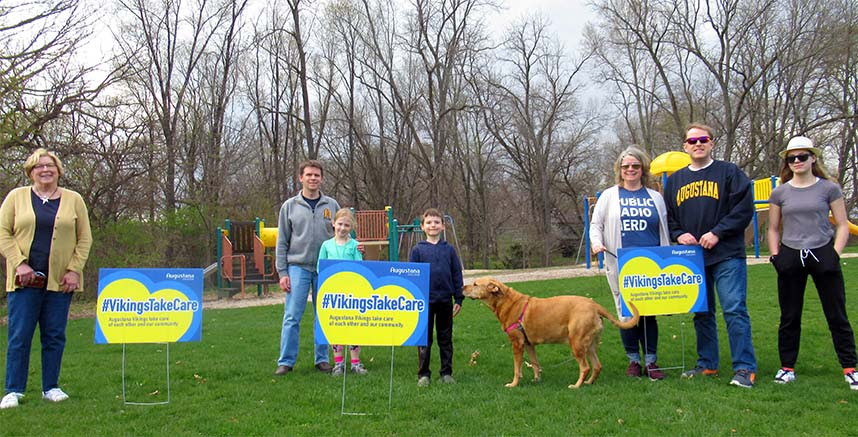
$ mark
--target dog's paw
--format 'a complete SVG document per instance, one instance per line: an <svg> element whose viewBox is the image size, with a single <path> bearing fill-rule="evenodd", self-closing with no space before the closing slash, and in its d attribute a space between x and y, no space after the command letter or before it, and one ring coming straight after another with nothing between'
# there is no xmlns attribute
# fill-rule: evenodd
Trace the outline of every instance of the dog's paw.
<svg viewBox="0 0 858 437"><path fill-rule="evenodd" d="M509 388L516 387L518 384L518 382L513 382L505 384L505 387Z"/></svg>
<svg viewBox="0 0 858 437"><path fill-rule="evenodd" d="M575 389L579 388L579 386L574 384L571 384L567 387L570 389Z"/></svg>

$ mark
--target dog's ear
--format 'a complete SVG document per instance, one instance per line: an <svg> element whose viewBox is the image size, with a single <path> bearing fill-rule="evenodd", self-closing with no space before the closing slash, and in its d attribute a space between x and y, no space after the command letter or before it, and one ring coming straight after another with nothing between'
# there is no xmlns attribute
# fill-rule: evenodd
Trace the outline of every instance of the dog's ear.
<svg viewBox="0 0 858 437"><path fill-rule="evenodd" d="M492 280L493 281L490 281L487 287L491 294L496 295L501 295L503 294L503 290L500 283L496 281Z"/></svg>

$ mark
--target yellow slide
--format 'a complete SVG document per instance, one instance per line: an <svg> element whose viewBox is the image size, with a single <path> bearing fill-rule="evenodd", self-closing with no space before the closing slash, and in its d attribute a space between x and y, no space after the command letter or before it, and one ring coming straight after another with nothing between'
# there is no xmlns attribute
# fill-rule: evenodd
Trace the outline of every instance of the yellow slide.
<svg viewBox="0 0 858 437"><path fill-rule="evenodd" d="M848 221L849 227L849 233L853 235L858 235L858 225L855 224L850 221ZM829 220L834 224L836 225L833 216L829 216Z"/></svg>

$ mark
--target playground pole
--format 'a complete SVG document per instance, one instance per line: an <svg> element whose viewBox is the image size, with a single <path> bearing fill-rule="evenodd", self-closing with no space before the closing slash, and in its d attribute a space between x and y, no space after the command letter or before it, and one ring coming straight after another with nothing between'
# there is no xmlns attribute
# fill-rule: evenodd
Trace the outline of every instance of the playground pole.
<svg viewBox="0 0 858 437"><path fill-rule="evenodd" d="M755 200L754 203L753 219L754 231L754 244L755 258L759 258L759 253L760 249L759 246L759 237L758 218L757 205ZM755 185L753 180L751 182L752 199L756 199L755 192Z"/></svg>
<svg viewBox="0 0 858 437"><path fill-rule="evenodd" d="M394 262L399 262L399 249L398 245L399 237L399 229L398 220L394 218L392 221L392 225L389 233L390 237L389 252L389 261Z"/></svg>
<svg viewBox="0 0 858 437"><path fill-rule="evenodd" d="M261 230L263 222L259 217L255 217L254 224L254 228L256 237L261 237ZM257 296L263 296L263 285L260 283L256 284L257 290ZM260 272L260 275L264 274L264 262L263 260L262 272ZM267 285L265 290L267 293ZM254 252L255 254L255 247Z"/></svg>
<svg viewBox="0 0 858 437"><path fill-rule="evenodd" d="M392 262L397 260L393 257L396 254L397 250L395 245L397 240L396 232L397 226L395 219L393 218L393 214L392 207L386 205L385 210L387 214L388 228L388 260Z"/></svg>
<svg viewBox="0 0 858 437"><path fill-rule="evenodd" d="M223 255L222 239L223 233L223 229L220 227L216 227L216 259L217 267L216 271L217 279L217 285L219 289L223 288L221 270L221 259Z"/></svg>

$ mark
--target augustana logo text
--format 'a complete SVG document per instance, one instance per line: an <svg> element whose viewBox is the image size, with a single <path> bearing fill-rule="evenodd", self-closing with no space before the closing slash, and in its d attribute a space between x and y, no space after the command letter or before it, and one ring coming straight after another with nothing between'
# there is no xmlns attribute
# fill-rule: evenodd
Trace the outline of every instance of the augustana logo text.
<svg viewBox="0 0 858 437"><path fill-rule="evenodd" d="M420 273L419 269L411 268L405 268L391 267L390 269L390 273L401 275L416 276Z"/></svg>

